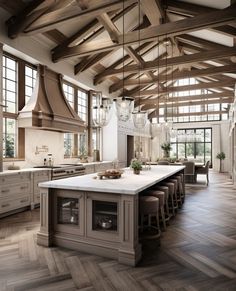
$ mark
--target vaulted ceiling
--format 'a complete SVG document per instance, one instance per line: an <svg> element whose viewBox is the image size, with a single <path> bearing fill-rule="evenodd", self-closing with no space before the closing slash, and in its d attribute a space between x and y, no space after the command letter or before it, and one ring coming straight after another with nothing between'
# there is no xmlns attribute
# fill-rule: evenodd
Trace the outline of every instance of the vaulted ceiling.
<svg viewBox="0 0 236 291"><path fill-rule="evenodd" d="M8 19L6 29L10 38L16 38L24 36L41 38L49 43L52 62L59 62L66 59L74 65L74 74L78 76L88 70L92 73L95 85L102 83L108 85L111 96L119 96L123 94L136 98L136 104L149 111L149 117L156 116L157 98L159 107L163 106L167 93L202 89L206 89L212 94L200 94L196 96L186 96L178 99L181 104L188 105L201 104L207 100L208 103L229 103L233 102L236 67L236 4L225 0L221 1L201 1L206 5L211 2L215 7L201 6L198 0L186 1L169 0L165 1L157 0L62 0L33 0L35 1L17 0L13 1L0 1L0 6L13 16ZM177 87L173 86L175 80L192 77L198 80L199 84ZM174 103L175 99L168 98L168 102Z"/></svg>

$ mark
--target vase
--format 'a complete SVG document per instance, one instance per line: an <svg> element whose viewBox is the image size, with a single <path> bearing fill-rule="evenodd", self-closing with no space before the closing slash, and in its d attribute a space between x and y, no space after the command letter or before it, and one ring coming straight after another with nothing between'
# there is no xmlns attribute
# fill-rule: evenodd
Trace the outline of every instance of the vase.
<svg viewBox="0 0 236 291"><path fill-rule="evenodd" d="M133 169L133 173L137 175L140 174L140 170L138 169Z"/></svg>

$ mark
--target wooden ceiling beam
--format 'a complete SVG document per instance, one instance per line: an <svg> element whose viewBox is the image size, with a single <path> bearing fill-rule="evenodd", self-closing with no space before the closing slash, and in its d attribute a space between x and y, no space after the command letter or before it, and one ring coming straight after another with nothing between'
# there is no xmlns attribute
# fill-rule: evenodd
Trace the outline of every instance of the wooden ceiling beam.
<svg viewBox="0 0 236 291"><path fill-rule="evenodd" d="M118 42L119 43L115 44L110 40L93 41L88 44L81 45L73 47L69 47L63 51L58 52L54 52L53 57L53 61L56 62L63 59L75 56L83 56L101 52L114 49L114 48L121 47L123 43L123 36L125 45L131 45L141 41L156 40L159 36L159 40L165 39L167 35L169 37L175 36L192 31L195 31L200 29L213 27L220 24L225 23L231 22L236 20L236 3L225 9L218 11L186 19L181 20L174 22L167 23L157 26L153 26L137 31L133 31L125 34L118 37Z"/></svg>
<svg viewBox="0 0 236 291"><path fill-rule="evenodd" d="M177 66L181 64L185 64L187 63L191 64L203 61L215 60L228 57L235 55L236 51L236 47L228 47L226 48L218 50L210 51L209 51L193 54L180 56L157 61L150 61L145 63L145 66L142 67L141 70L142 72L147 71L154 70L168 66ZM109 68L99 75L99 77L100 78L96 77L97 81L99 81L104 78L109 76L118 75L123 73L123 68L119 69L111 69ZM130 65L125 67L125 72L127 73L131 73L138 72L140 69L137 65Z"/></svg>
<svg viewBox="0 0 236 291"><path fill-rule="evenodd" d="M218 93L206 94L194 95L178 97L168 97L168 101L171 102L193 101L200 100L205 99L203 100L208 100L221 98L222 100L226 98L232 98L234 97L234 93L229 91L226 93ZM166 96L162 96L164 97L149 99L143 99L143 97L140 101L140 104L157 104L159 98L159 101L163 101L161 100L166 99Z"/></svg>
<svg viewBox="0 0 236 291"><path fill-rule="evenodd" d="M187 17L198 16L196 15L218 11L218 9L212 8L191 3L177 1L175 0L168 0L167 3L166 11L172 13ZM218 26L213 29L214 31L222 33L229 36L236 36L236 29L233 27L229 25L221 25L223 26Z"/></svg>
<svg viewBox="0 0 236 291"><path fill-rule="evenodd" d="M96 17L103 13L122 8L125 2L125 7L132 4L137 2L137 0L115 0L113 1L103 0L103 3L97 6L94 6L87 9L83 10L78 6L73 5L66 8L61 11L54 11L43 15L24 30L25 33L31 35L29 34L41 33L54 28L59 24L61 25L67 22L74 20L75 18L79 18L80 20Z"/></svg>
<svg viewBox="0 0 236 291"><path fill-rule="evenodd" d="M211 100L204 100L195 102L191 101L178 103L179 102L171 103L167 103L167 105L164 103L160 103L156 106L153 105L155 104L145 104L142 106L142 110L148 110L158 108L163 108L172 109L173 107L178 108L184 106L193 106L211 104L219 104L228 103L232 103L234 99L232 98L219 99Z"/></svg>
<svg viewBox="0 0 236 291"><path fill-rule="evenodd" d="M168 81L181 79L195 77L211 76L214 75L221 73L236 73L236 64L232 64L232 65L221 66L217 67L212 67L205 69L193 69L189 71L177 71L167 75L159 76L155 76L155 77L152 81L159 82L163 82L167 80ZM123 86L128 87L128 86L141 85L148 85L150 84L150 80L147 78L143 78L139 80L136 79L126 80L123 83L123 79L117 83L112 85L109 89L109 93L112 93L116 91L121 89Z"/></svg>
<svg viewBox="0 0 236 291"><path fill-rule="evenodd" d="M41 16L49 9L50 5L52 5L52 1L51 0L49 5L39 10L38 10L34 13L32 13L44 3L44 0L36 0L31 2L16 16L13 16L6 21L6 22L8 29L8 37L11 38L16 38L19 34L23 33L24 29L32 23L38 18Z"/></svg>
<svg viewBox="0 0 236 291"><path fill-rule="evenodd" d="M232 80L228 81L223 81L215 82L203 83L191 85L181 86L177 86L165 88L165 90L160 90L162 91L157 92L157 89L148 90L144 90L139 92L134 95L135 94L129 94L129 96L136 97L142 96L146 96L157 95L157 93L161 94L162 93L166 94L176 92L189 91L193 90L208 89L226 87L233 87L235 84L235 80Z"/></svg>
<svg viewBox="0 0 236 291"><path fill-rule="evenodd" d="M219 44L218 44L214 42L190 35L184 34L177 36L176 38L183 43L189 44L194 46L198 48L207 49L218 49L225 48L226 46Z"/></svg>
<svg viewBox="0 0 236 291"><path fill-rule="evenodd" d="M171 117L169 118L176 117L193 116L197 116L210 115L223 114L227 114L228 112L228 110L222 111L207 111L195 112L185 113L181 113L175 114L175 112L172 116L172 114L164 115L158 115L158 114L155 109L153 112L148 115L148 119L150 119L156 117Z"/></svg>

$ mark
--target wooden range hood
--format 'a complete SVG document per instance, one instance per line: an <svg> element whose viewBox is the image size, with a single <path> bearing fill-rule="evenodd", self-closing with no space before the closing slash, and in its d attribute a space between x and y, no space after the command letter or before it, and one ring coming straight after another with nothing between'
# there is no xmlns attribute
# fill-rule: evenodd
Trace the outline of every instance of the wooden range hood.
<svg viewBox="0 0 236 291"><path fill-rule="evenodd" d="M33 93L29 101L19 113L18 119L19 127L64 132L79 132L83 131L85 127L84 123L77 114L71 107L67 101L63 91L62 82L62 75L55 72L42 65L39 65L36 83Z"/></svg>

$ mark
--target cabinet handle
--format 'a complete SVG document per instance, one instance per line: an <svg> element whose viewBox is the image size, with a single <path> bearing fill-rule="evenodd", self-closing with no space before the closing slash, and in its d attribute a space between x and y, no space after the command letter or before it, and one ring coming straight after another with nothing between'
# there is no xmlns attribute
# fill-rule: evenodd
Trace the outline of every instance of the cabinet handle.
<svg viewBox="0 0 236 291"><path fill-rule="evenodd" d="M6 193L10 191L9 189L4 189L6 190L1 190L2 193Z"/></svg>
<svg viewBox="0 0 236 291"><path fill-rule="evenodd" d="M3 209L5 207L7 207L11 205L9 204L2 204Z"/></svg>
<svg viewBox="0 0 236 291"><path fill-rule="evenodd" d="M27 197L26 199L24 199L20 200L20 203L23 203L28 201Z"/></svg>

